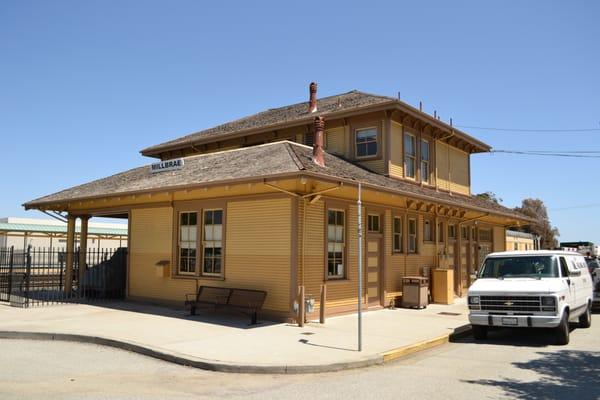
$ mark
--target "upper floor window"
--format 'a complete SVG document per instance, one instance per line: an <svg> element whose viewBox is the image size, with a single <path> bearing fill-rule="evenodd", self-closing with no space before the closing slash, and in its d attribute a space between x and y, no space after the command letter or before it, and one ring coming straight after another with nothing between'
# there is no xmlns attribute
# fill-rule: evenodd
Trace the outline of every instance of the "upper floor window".
<svg viewBox="0 0 600 400"><path fill-rule="evenodd" d="M330 209L327 214L328 218L327 225L327 278L344 278L344 258L345 236L345 218L344 211Z"/></svg>
<svg viewBox="0 0 600 400"><path fill-rule="evenodd" d="M194 274L196 270L197 232L197 212L181 212L180 215L178 250L178 272L181 274Z"/></svg>
<svg viewBox="0 0 600 400"><path fill-rule="evenodd" d="M204 257L202 274L207 275L222 275L222 242L223 210L217 209L219 210L204 210L204 240L203 244L204 250Z"/></svg>
<svg viewBox="0 0 600 400"><path fill-rule="evenodd" d="M429 182L430 172L430 146L428 140L421 140L421 181L427 183Z"/></svg>
<svg viewBox="0 0 600 400"><path fill-rule="evenodd" d="M378 134L376 128L366 128L364 129L357 129L355 132L356 157L367 157L376 156L378 153Z"/></svg>
<svg viewBox="0 0 600 400"><path fill-rule="evenodd" d="M415 136L405 133L404 138L404 153L405 175L406 177L415 179L416 174L416 149Z"/></svg>

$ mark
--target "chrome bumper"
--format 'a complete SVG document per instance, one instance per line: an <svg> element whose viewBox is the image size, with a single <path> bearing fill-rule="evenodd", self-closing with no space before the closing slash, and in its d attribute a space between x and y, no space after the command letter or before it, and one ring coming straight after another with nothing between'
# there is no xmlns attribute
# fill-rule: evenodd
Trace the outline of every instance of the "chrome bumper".
<svg viewBox="0 0 600 400"><path fill-rule="evenodd" d="M471 313L469 316L469 320L472 325L494 326L503 327L524 327L547 328L553 328L558 326L561 321L561 316L523 316L501 315L492 315Z"/></svg>

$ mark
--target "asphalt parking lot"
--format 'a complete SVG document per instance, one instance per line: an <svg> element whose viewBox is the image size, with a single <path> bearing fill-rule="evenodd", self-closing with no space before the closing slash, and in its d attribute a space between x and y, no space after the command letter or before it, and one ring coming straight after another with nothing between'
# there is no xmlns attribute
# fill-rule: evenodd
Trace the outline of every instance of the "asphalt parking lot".
<svg viewBox="0 0 600 400"><path fill-rule="evenodd" d="M31 398L60 399L182 399L223 397L245 399L360 399L371 398L386 399L409 398L454 399L507 398L550 399L575 398L579 400L600 399L600 320L596 313L591 329L573 329L570 345L556 347L543 331L503 330L492 332L486 342L477 343L470 337L382 366L350 371L309 375L258 375L217 373L179 366L124 351L94 345L54 341L0 340L0 399L27 399Z"/></svg>

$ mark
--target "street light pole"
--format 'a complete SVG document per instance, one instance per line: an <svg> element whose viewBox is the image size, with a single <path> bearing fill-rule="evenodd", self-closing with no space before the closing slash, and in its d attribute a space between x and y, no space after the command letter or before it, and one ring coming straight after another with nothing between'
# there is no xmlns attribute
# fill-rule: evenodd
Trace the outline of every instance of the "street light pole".
<svg viewBox="0 0 600 400"><path fill-rule="evenodd" d="M358 186L358 199L357 203L358 211L358 256L358 322L358 352L362 351L362 288L363 284L362 279L362 271L363 267L362 264L363 260L362 253L362 219L361 184L359 181Z"/></svg>

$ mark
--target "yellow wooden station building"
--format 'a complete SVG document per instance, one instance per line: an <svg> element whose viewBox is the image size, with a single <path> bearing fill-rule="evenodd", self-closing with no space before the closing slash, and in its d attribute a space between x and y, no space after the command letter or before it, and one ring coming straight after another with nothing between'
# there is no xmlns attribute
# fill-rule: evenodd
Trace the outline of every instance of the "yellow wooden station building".
<svg viewBox="0 0 600 400"><path fill-rule="evenodd" d="M470 154L489 151L491 147L456 128L397 99L355 91L316 100L316 84L310 84L310 101L269 110L141 150L142 154L159 161L27 202L24 208L68 213L69 239L67 244L72 250L75 220L81 218L82 242L90 216L127 217L129 226L127 293L129 299L182 305L185 293L192 293L202 285L266 290L265 316L278 319L297 319L296 308L301 293L316 300L314 315L327 316L356 310L358 269L357 202L359 182L362 193L364 290L361 296L365 309L386 307L402 294L402 277L427 274L431 269L453 270L455 295L463 295L478 264L488 252L505 250L505 227L530 223L528 217L495 203L473 197L470 188L471 167Z"/></svg>

